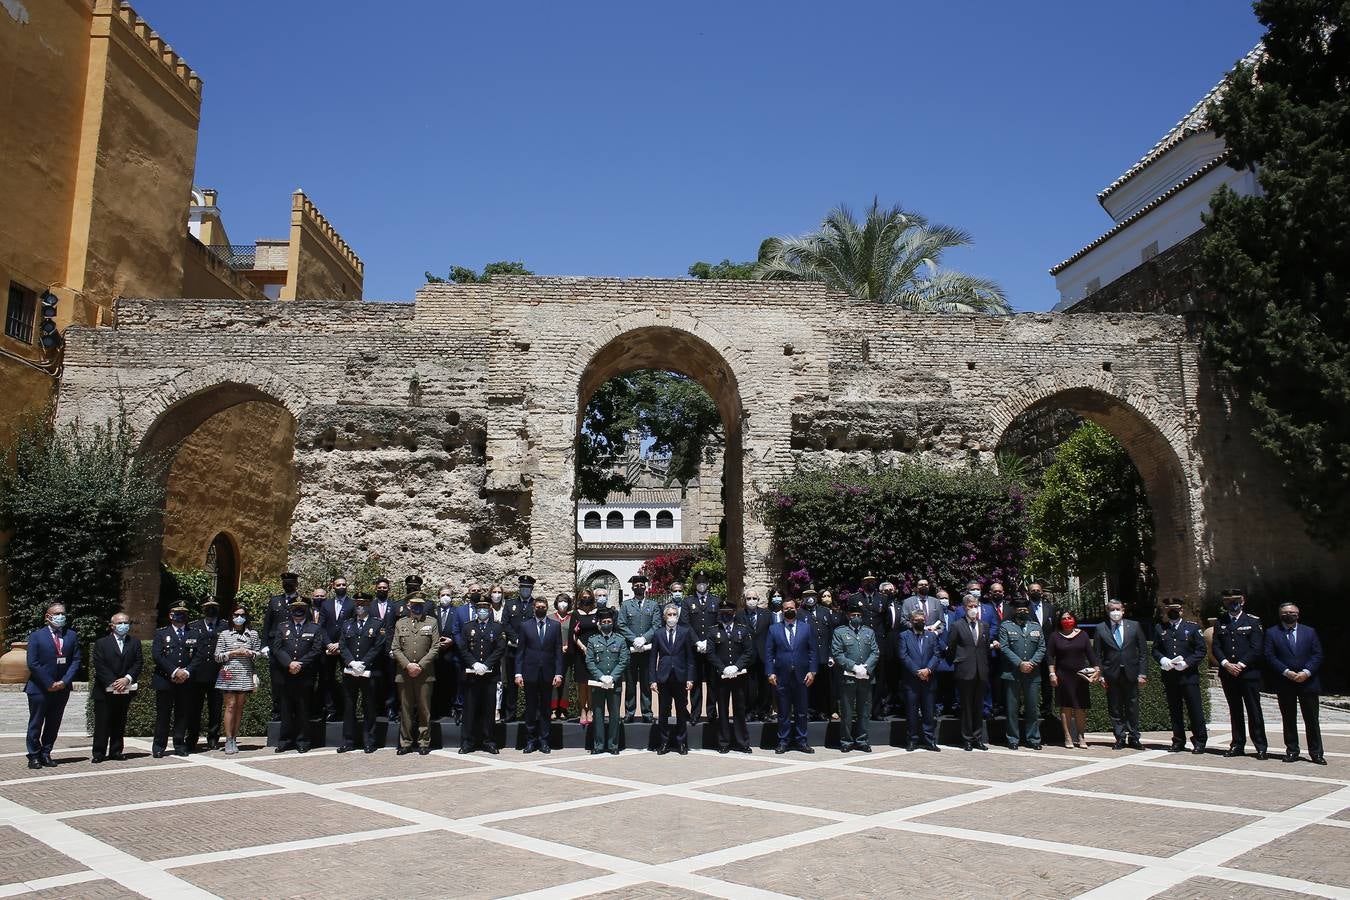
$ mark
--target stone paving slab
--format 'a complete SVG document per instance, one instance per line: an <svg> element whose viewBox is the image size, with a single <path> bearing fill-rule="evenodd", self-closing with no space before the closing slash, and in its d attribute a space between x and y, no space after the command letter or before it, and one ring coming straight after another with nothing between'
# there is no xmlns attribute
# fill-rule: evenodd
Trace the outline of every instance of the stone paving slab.
<svg viewBox="0 0 1350 900"><path fill-rule="evenodd" d="M72 826L140 859L158 860L207 851L219 851L403 825L405 821L325 799L301 795L241 798L237 799L100 814L68 820Z"/></svg>
<svg viewBox="0 0 1350 900"><path fill-rule="evenodd" d="M1080 798L1032 792L1021 792L933 814L916 820L923 823L1005 834L1159 856L1168 856L1254 821L1255 817L1187 809L1167 808L1124 801L1101 801L1092 805L1088 816Z"/></svg>
<svg viewBox="0 0 1350 900"><path fill-rule="evenodd" d="M1285 810L1338 789L1336 785L1307 781L1266 778L1243 778L1236 783L1231 774L1198 768L1192 772L1140 767L1121 768L1058 782L1055 787L1200 803L1276 811Z"/></svg>
<svg viewBox="0 0 1350 900"><path fill-rule="evenodd" d="M623 792L622 788L562 777L544 770L528 771L491 769L484 767L483 771L402 782L349 788L352 793L451 818L465 818L552 803L566 802Z"/></svg>
<svg viewBox="0 0 1350 900"><path fill-rule="evenodd" d="M937 753L918 751L882 758L863 756L856 760L850 760L849 767L872 768L945 777L953 775L989 781L1010 782L1061 771L1087 764L1090 760L1061 759L1032 751L1002 752L958 751L947 750Z"/></svg>
<svg viewBox="0 0 1350 900"><path fill-rule="evenodd" d="M318 784L326 784L424 773L443 772L482 767L482 763L470 761L470 757L453 757L435 753L424 756L417 754L396 755L392 750L374 754L354 753L338 754L334 752L274 755L268 752L243 761L249 767Z"/></svg>
<svg viewBox="0 0 1350 900"><path fill-rule="evenodd" d="M1295 775L1313 778L1326 778L1350 780L1350 757L1327 757L1328 766L1316 766L1307 759L1305 747L1303 760L1293 763L1282 762L1283 748L1276 749L1272 747L1271 756L1265 761L1256 760L1250 750L1245 757L1225 758L1220 751L1197 755L1189 753L1171 754L1158 758L1157 762L1219 770L1229 770L1252 774L1266 773Z"/></svg>
<svg viewBox="0 0 1350 900"><path fill-rule="evenodd" d="M527 817L498 823L494 827L650 863L668 862L722 848L728 843L741 843L773 837L827 823L829 820L676 797L623 800L572 811Z"/></svg>
<svg viewBox="0 0 1350 900"><path fill-rule="evenodd" d="M16 883L84 871L88 868L76 860L13 827L0 824L0 885Z"/></svg>
<svg viewBox="0 0 1350 900"><path fill-rule="evenodd" d="M788 780L781 778L764 778L743 781L702 789L698 792L792 804L847 813L871 815L977 790L977 787L930 780L896 778L864 771L860 768L854 772L851 767L824 778L801 777Z"/></svg>
<svg viewBox="0 0 1350 900"><path fill-rule="evenodd" d="M873 829L791 848L787 854L768 854L743 862L709 869L699 873L731 882L801 897L914 897L973 898L1010 897L1058 900L1096 887L1133 872L1133 867L1101 861L1086 862L1069 856L889 829ZM970 866L962 866L960 860L969 860Z"/></svg>
<svg viewBox="0 0 1350 900"><path fill-rule="evenodd" d="M240 793L266 789L268 785L250 779L211 769L193 767L190 772L174 769L158 772L111 772L105 777L85 777L0 785L0 796L41 812L66 812L162 800L187 799L211 795Z"/></svg>
<svg viewBox="0 0 1350 900"><path fill-rule="evenodd" d="M711 896L706 894L652 882L648 882L616 890L584 895L592 900L697 900Z"/></svg>
<svg viewBox="0 0 1350 900"><path fill-rule="evenodd" d="M1350 829L1324 825L1311 825L1249 852L1226 864L1231 868L1291 876L1350 889Z"/></svg>
<svg viewBox="0 0 1350 900"><path fill-rule="evenodd" d="M1294 900L1298 898L1312 897L1313 895L1212 878L1192 878L1173 888L1155 895L1158 900Z"/></svg>
<svg viewBox="0 0 1350 900"><path fill-rule="evenodd" d="M90 763L90 755L87 751L80 753L59 750L53 753L53 761L58 763L56 768L49 768L41 771L28 769L26 756L0 758L0 782L21 779L27 779L42 775L62 775L77 774L94 776L103 773L132 768L139 768L185 762L182 758L165 756L155 760L148 751L130 751L124 761L106 761L95 766Z"/></svg>
<svg viewBox="0 0 1350 900"><path fill-rule="evenodd" d="M703 752L693 752L686 756L667 754L663 756L648 752L621 753L618 757L606 755L591 757L565 764L570 771L599 773L618 778L658 785L672 785L698 780L770 769L781 770L782 766L774 761L771 755L751 754L720 755Z"/></svg>
<svg viewBox="0 0 1350 900"><path fill-rule="evenodd" d="M77 729L66 729L66 733L59 734L54 744L54 750L63 750L73 748L82 748L87 751L91 746L91 738ZM26 753L26 738L21 735L0 736L0 754L17 753Z"/></svg>
<svg viewBox="0 0 1350 900"><path fill-rule="evenodd" d="M138 900L145 896L109 879L99 879L77 884L39 890L22 895L27 900Z"/></svg>
<svg viewBox="0 0 1350 900"><path fill-rule="evenodd" d="M273 900L279 896L296 900L365 900L369 898L495 898L603 875L601 870L453 833L436 831L366 842L354 842L252 858L243 863L230 861L175 868L171 873L215 894L241 900Z"/></svg>

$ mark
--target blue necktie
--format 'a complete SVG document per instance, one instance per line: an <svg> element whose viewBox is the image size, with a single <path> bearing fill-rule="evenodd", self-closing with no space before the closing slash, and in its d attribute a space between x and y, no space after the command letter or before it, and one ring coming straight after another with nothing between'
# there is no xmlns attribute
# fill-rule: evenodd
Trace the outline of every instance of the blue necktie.
<svg viewBox="0 0 1350 900"><path fill-rule="evenodd" d="M1123 626L1119 625L1115 628L1117 642L1119 647L1123 648Z"/></svg>

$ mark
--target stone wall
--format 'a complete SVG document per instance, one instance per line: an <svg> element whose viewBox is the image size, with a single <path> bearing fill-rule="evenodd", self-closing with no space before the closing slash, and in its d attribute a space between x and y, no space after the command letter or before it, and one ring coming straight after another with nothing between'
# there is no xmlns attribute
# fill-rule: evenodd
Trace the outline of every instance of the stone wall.
<svg viewBox="0 0 1350 900"><path fill-rule="evenodd" d="M116 327L71 332L60 416L108 410L121 392L149 451L178 439L224 408L259 399L287 409L296 419L294 464L299 486L289 549L292 563L325 549L362 549L383 558L392 577L418 570L432 581L533 572L549 591L568 588L575 572L574 442L583 405L595 387L614 374L640 367L669 368L699 379L722 411L726 430L728 552L734 591L744 579L768 584L779 563L756 507L775 481L798 467L846 459L891 462L914 455L951 465L990 463L1005 429L1028 409L1063 408L1103 424L1125 444L1145 480L1158 529L1158 565L1163 592L1199 593L1248 572L1253 546L1269 557L1279 538L1234 527L1227 469L1249 461L1225 458L1203 429L1224 426L1222 411L1198 403L1203 380L1196 348L1178 317L1134 314L1022 315L1003 317L921 315L864 304L803 284L512 277L484 285L427 285L414 305L337 302L238 303L185 300L123 300Z"/></svg>

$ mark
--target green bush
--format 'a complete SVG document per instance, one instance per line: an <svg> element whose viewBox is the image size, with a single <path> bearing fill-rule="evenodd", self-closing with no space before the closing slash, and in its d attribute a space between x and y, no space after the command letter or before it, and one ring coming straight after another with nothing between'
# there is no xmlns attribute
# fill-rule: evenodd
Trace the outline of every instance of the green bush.
<svg viewBox="0 0 1350 900"><path fill-rule="evenodd" d="M779 482L766 498L761 509L786 567L789 583L798 590L813 582L817 587L853 587L864 574L899 575L905 592L922 576L931 579L935 586L955 587L974 577L1016 582L1024 559L1027 528L1027 500L1021 484L986 467L950 469L909 461L894 468L867 468L853 464L795 473Z"/></svg>
<svg viewBox="0 0 1350 900"><path fill-rule="evenodd" d="M1171 722L1160 667L1150 658L1147 681L1140 691L1140 723L1142 731L1171 731ZM1111 732L1111 726L1108 714L1106 692L1100 684L1091 685L1091 705L1087 717L1087 730L1095 732ZM1211 706L1208 689L1209 680L1207 663L1202 663L1199 670L1202 700L1206 722L1210 719ZM1189 734L1189 722L1187 728Z"/></svg>
<svg viewBox="0 0 1350 900"><path fill-rule="evenodd" d="M138 683L139 688L130 705L126 730L126 736L153 737L155 721L155 692L151 686L154 669L150 640L143 640L142 645L144 663ZM271 689L269 668L266 659L257 659L254 670L259 677L259 687L250 696L246 705L240 727L240 736L260 737L266 735L271 713ZM93 729L93 702L92 690L86 702L86 727L91 733ZM203 703L201 734L205 734L207 706ZM93 644L86 647L86 660L92 659Z"/></svg>

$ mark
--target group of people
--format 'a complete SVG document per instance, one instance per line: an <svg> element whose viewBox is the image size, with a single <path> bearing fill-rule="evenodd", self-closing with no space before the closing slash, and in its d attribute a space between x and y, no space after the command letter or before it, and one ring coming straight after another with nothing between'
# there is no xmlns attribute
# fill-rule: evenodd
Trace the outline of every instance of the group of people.
<svg viewBox="0 0 1350 900"><path fill-rule="evenodd" d="M262 665L269 665L279 736L276 752L310 750L311 709L343 722L341 751L376 752L379 718L399 722L398 754L431 752L431 722L452 714L462 724L460 753L495 752L493 722L513 720L522 694L527 752L550 753L550 722L562 709L567 674L575 680L582 724L591 725L592 753L618 753L620 722L656 721L652 750L687 754L689 725L708 717L720 752L751 752L748 721L776 723L776 753L811 752L809 721L836 718L841 752L870 752L869 720L894 714L907 720L908 748L938 752L938 714L959 714L962 749L987 749L989 719L998 704L1005 711L1007 747L1041 749L1041 716L1059 706L1065 747L1082 747L1091 683L1103 684L1116 748L1141 748L1139 696L1152 656L1160 670L1173 726L1172 752L1185 750L1188 719L1193 753L1204 752L1207 739L1199 671L1207 655L1217 667L1234 726L1228 756L1243 755L1248 732L1259 759L1268 754L1259 698L1263 671L1274 679L1282 712L1287 762L1301 759L1296 718L1302 712L1310 760L1325 765L1317 714L1322 651L1316 631L1300 622L1296 604L1282 604L1279 625L1265 629L1237 591L1226 591L1210 647L1199 625L1185 620L1181 600L1165 600L1163 620L1151 626L1126 618L1119 601L1107 601L1105 621L1087 630L1034 584L1010 597L1001 583L971 582L954 597L921 578L902 600L895 580L867 575L839 610L829 592L771 593L767 605L749 588L742 604L715 596L701 576L688 597L678 581L661 600L648 595L646 577L630 578L630 595L615 606L604 588L548 599L535 595L535 579L522 574L510 598L500 585L471 584L461 597L448 585L430 603L417 576L408 576L402 601L391 598L389 579L377 579L373 594L349 594L345 578L302 598L297 574L287 573L257 626L241 604L223 619L217 602L206 601L196 621L179 605L151 638L156 718L151 754L186 756L197 749L203 709L207 712L204 749L236 753L241 716ZM29 767L46 767L82 652L61 604L53 604L28 643ZM116 613L93 649L91 688L94 710L93 762L121 758L128 707L140 687L142 651L126 613Z"/></svg>

